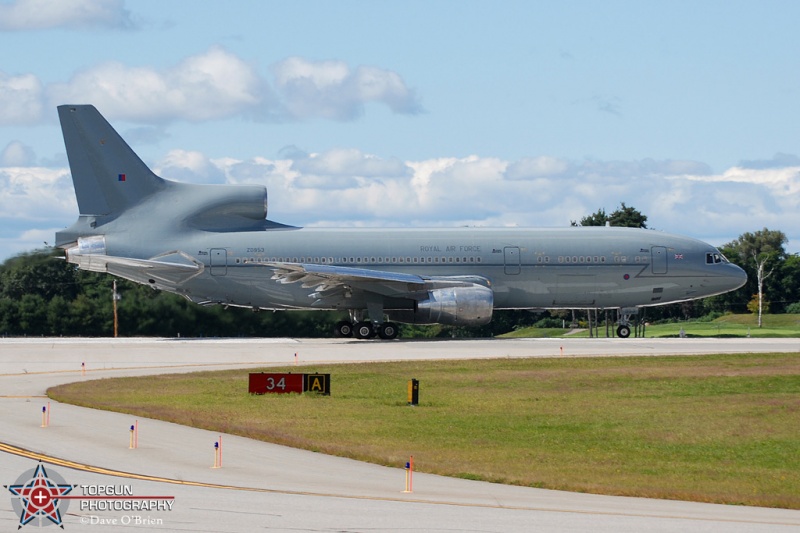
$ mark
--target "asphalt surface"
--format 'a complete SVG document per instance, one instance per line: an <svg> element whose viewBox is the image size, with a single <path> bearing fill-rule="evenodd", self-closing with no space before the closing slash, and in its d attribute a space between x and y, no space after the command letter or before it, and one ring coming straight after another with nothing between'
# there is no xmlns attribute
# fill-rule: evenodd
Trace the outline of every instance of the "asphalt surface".
<svg viewBox="0 0 800 533"><path fill-rule="evenodd" d="M565 357L767 352L800 352L797 339L523 339L517 340L377 341L250 339L0 339L0 484L19 490L41 462L49 479L59 476L75 488L61 502L63 529L70 531L127 531L133 529L234 532L255 530L332 532L419 531L445 532L586 531L742 531L800 531L800 511L582 494L508 486L413 473L413 492L405 492L406 470L378 466L157 421L60 404L46 399L45 389L56 384L109 377L290 364L308 367L336 362L505 357ZM25 502L6 488L0 500L0 531L17 530L21 518L13 506ZM130 425L138 424L138 448L130 449ZM36 529L38 517L22 527ZM43 419L42 408L49 405L49 420ZM222 441L222 455L213 447Z"/></svg>

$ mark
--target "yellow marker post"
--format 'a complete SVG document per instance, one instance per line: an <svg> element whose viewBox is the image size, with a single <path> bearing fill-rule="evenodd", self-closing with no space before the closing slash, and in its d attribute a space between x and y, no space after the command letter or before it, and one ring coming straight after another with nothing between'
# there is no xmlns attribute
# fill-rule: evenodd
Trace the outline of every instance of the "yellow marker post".
<svg viewBox="0 0 800 533"><path fill-rule="evenodd" d="M220 468L219 459L220 459L220 455L219 451L220 447L219 442L215 442L214 445L214 464L212 468L217 469L215 468Z"/></svg>
<svg viewBox="0 0 800 533"><path fill-rule="evenodd" d="M131 424L130 429L129 449L134 449L134 438L135 426Z"/></svg>
<svg viewBox="0 0 800 533"><path fill-rule="evenodd" d="M42 406L42 422L41 426L42 428L46 428L47 426L46 421L47 423L47 417L46 419L47 414L47 410L46 406Z"/></svg>
<svg viewBox="0 0 800 533"><path fill-rule="evenodd" d="M408 405L413 406L417 406L419 403L419 381L416 379L411 379L408 383Z"/></svg>

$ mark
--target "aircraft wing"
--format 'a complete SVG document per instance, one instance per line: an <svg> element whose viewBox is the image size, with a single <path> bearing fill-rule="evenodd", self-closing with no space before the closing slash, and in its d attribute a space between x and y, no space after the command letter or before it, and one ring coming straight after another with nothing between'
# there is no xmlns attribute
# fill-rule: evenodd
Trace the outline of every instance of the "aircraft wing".
<svg viewBox="0 0 800 533"><path fill-rule="evenodd" d="M346 291L358 290L393 297L410 297L425 291L448 287L466 287L478 284L488 287L489 281L484 277L472 276L425 277L412 274L340 266L313 264L285 263L261 263L257 265L272 268L274 273L272 279L281 284L301 283L304 288L315 289L310 296L316 299L314 305L325 306L330 300L337 299Z"/></svg>
<svg viewBox="0 0 800 533"><path fill-rule="evenodd" d="M97 272L106 272L136 282L153 286L157 288L175 288L203 272L205 266L185 253L176 251L167 253L148 259L142 259L119 257L102 254L86 253L80 253L78 246L67 250L67 260L82 269Z"/></svg>

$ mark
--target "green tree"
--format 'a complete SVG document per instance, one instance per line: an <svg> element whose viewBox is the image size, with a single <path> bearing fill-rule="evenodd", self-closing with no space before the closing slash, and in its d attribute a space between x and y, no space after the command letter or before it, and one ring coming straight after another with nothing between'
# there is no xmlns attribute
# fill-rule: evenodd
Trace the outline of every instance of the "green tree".
<svg viewBox="0 0 800 533"><path fill-rule="evenodd" d="M609 219L606 213L604 208L600 208L597 212L582 218L579 223L575 221L571 221L571 226L605 226Z"/></svg>
<svg viewBox="0 0 800 533"><path fill-rule="evenodd" d="M764 228L762 230L744 233L737 239L725 246L731 255L735 254L738 259L739 264L748 265L755 276L756 292L758 299L758 327L762 327L762 317L765 299L764 292L765 281L774 273L778 264L786 259L784 245L788 240L785 234L781 231Z"/></svg>
<svg viewBox="0 0 800 533"><path fill-rule="evenodd" d="M794 254L789 256L777 266L775 274L770 278L768 290L772 293L773 312L779 312L775 308L789 312L788 307L792 305L800 305L800 255Z"/></svg>
<svg viewBox="0 0 800 533"><path fill-rule="evenodd" d="M571 220L571 226L603 226L607 224L611 226L620 227L626 227L647 228L646 222L648 217L633 207L627 206L623 201L619 208L607 216L604 208L597 209L598 211L581 219L579 223Z"/></svg>

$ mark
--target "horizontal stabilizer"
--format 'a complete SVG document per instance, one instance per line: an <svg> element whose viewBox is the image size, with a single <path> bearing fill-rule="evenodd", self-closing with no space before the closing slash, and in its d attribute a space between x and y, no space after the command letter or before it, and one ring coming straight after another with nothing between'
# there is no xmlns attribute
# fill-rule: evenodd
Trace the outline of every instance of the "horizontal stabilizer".
<svg viewBox="0 0 800 533"><path fill-rule="evenodd" d="M161 289L174 289L203 272L205 266L184 252L170 252L147 260L112 256L101 254L81 253L77 246L67 250L67 260L84 270L109 273L136 282L152 286Z"/></svg>

